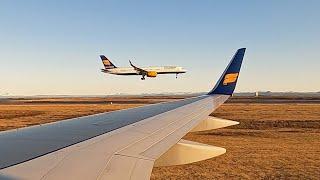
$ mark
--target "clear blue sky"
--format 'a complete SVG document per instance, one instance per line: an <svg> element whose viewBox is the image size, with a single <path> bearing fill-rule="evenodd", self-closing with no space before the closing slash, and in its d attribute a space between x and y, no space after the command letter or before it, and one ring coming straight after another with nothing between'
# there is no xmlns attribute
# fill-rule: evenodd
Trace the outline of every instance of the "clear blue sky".
<svg viewBox="0 0 320 180"><path fill-rule="evenodd" d="M61 94L79 95L122 93L199 92L208 91L214 84L236 50L242 47L246 47L247 51L237 87L238 92L263 90L280 91L320 91L320 1L313 0L303 1L290 0L258 1L191 1L187 0L175 1L83 1L33 1L25 1L1 0L0 6L0 93L15 95ZM182 75L177 79L172 75L159 76L155 79L148 79L143 82L138 76L126 77L107 75L100 72L102 65L99 58L99 54L106 54L117 66L128 66L129 59L139 66L160 65L180 65L189 70L187 74Z"/></svg>

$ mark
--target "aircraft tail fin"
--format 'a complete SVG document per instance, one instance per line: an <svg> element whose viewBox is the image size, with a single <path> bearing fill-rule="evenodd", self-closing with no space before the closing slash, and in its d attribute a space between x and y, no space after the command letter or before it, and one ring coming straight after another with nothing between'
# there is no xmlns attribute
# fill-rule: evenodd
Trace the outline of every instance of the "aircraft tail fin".
<svg viewBox="0 0 320 180"><path fill-rule="evenodd" d="M232 95L236 86L241 66L245 52L246 48L240 48L242 49L238 49L220 78L213 89L208 93L208 95L221 94L228 95Z"/></svg>
<svg viewBox="0 0 320 180"><path fill-rule="evenodd" d="M103 55L100 55L100 57L105 68L106 69L110 69L117 68L108 58Z"/></svg>

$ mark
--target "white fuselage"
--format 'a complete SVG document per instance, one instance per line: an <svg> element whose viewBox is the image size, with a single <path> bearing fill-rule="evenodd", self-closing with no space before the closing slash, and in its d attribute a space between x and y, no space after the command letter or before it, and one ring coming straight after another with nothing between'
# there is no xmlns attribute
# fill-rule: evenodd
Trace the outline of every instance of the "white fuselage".
<svg viewBox="0 0 320 180"><path fill-rule="evenodd" d="M141 69L145 70L146 71L153 71L158 73L156 74L175 74L186 73L186 70L181 67L175 66L161 66L159 67L142 67ZM107 69L102 69L102 72L119 75L139 75L141 74L132 67L117 67L119 68Z"/></svg>

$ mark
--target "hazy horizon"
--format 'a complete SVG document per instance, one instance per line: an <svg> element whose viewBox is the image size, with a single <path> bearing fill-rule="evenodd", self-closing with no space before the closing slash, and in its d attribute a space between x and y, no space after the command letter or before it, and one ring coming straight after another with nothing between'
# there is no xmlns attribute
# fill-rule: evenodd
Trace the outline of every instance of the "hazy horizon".
<svg viewBox="0 0 320 180"><path fill-rule="evenodd" d="M12 95L6 94L8 95L1 95L0 93L0 98L23 97L94 97L113 96L139 96L158 95L165 95L163 96L170 95L198 95L205 94L208 92L165 92L161 93L124 93L104 94L47 94L27 95ZM235 92L234 95L253 95L257 92L261 95L263 96L267 94L272 95L280 95L278 94L287 95L313 95L320 96L320 91L318 92L295 92L291 91L285 92L281 92L261 91L257 91L255 92Z"/></svg>

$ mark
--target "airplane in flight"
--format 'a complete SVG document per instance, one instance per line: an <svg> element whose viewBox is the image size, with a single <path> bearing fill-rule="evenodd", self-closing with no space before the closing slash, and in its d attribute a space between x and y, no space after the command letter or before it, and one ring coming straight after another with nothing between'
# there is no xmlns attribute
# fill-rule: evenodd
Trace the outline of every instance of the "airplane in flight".
<svg viewBox="0 0 320 180"><path fill-rule="evenodd" d="M92 115L18 129L0 132L0 179L43 179L48 180L67 179L88 180L92 179L123 180L139 180L150 179L153 166L170 166L190 163L207 159L223 154L227 151L223 148L182 139L188 132L195 132L216 129L238 124L239 122L208 116L232 95L236 86L241 66L245 52L245 48L240 48L235 54L213 89L204 95L171 102L155 104L134 108Z"/></svg>
<svg viewBox="0 0 320 180"><path fill-rule="evenodd" d="M184 68L177 66L170 66L150 67L146 67L140 68L132 64L133 63L129 60L131 67L118 67L113 64L108 58L103 55L99 55L105 68L100 70L102 71L102 72L111 74L120 75L142 75L141 80L145 80L146 75L148 77L154 78L159 74L176 74L176 79L178 74L186 73L187 72Z"/></svg>

